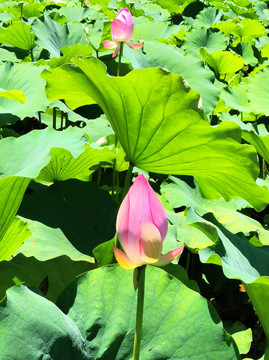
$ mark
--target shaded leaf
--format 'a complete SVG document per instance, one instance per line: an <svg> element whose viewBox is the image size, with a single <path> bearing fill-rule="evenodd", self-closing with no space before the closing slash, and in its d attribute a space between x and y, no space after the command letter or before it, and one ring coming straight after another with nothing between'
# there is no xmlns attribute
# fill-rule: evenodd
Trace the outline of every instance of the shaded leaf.
<svg viewBox="0 0 269 360"><path fill-rule="evenodd" d="M239 358L230 337L224 333L219 319L213 308L204 298L184 285L177 279L160 269L148 266L146 270L146 281L144 314L140 356L143 360L152 359L157 360L164 359L175 359L186 358L190 356L203 357L216 360L216 351L219 359L235 359ZM124 270L117 265L112 265L91 271L77 279L66 289L59 299L58 303L61 309L72 318L88 340L87 347L90 354L96 359L110 359L121 360L132 359L132 350L135 324L136 294L133 288L133 272ZM109 328L107 325L109 318Z"/></svg>
<svg viewBox="0 0 269 360"><path fill-rule="evenodd" d="M40 359L40 357L49 357L55 359L70 359L85 360L89 358L85 350L85 341L74 322L66 316L51 302L39 295L31 291L23 285L19 285L7 291L7 296L0 304L0 310L1 328L0 335L1 355L5 358L16 358L18 354L23 358Z"/></svg>
<svg viewBox="0 0 269 360"><path fill-rule="evenodd" d="M112 164L115 157L112 151L107 148L98 149L94 149L89 146L85 145L85 151L78 156L80 157L74 158L68 150L61 148L52 148L50 152L51 152L51 159L49 163L42 169L36 180L40 182L45 182L49 183L57 181L63 181L69 179L78 179L84 181L89 181L89 176L94 172L96 167L102 163Z"/></svg>
<svg viewBox="0 0 269 360"><path fill-rule="evenodd" d="M189 224L193 224L196 228L200 228L201 231L211 238L212 234L211 229L209 233L207 227L214 228L218 235L219 240L213 246L199 250L199 256L202 263L211 263L221 265L225 276L230 279L239 279L247 283L251 283L262 276L268 276L269 272L269 265L266 260L268 257L269 251L269 247L257 248L248 242L246 237L234 235L218 223L213 216L206 215L206 220L200 217L192 210L188 210L187 215Z"/></svg>
<svg viewBox="0 0 269 360"><path fill-rule="evenodd" d="M67 180L62 182L58 182L50 186L43 186L39 184L34 184L30 187L31 193L26 195L19 210L19 215L28 219L38 221L51 228L59 228L68 240L76 249L84 254L91 255L93 248L105 241L109 240L114 237L117 207L113 202L109 194L105 191L100 189L96 183L92 182L87 183L76 180Z"/></svg>
<svg viewBox="0 0 269 360"><path fill-rule="evenodd" d="M37 41L38 45L50 52L51 56L59 57L61 52L61 47L71 46L77 44L87 44L83 28L81 24L72 23L66 24L60 24L51 19L49 16L44 16L44 22L38 19L33 23L32 28L35 33L37 37Z"/></svg>
<svg viewBox="0 0 269 360"><path fill-rule="evenodd" d="M75 135L73 130L71 127L61 132L48 128L41 130L35 130L25 135L18 138L6 138L1 140L0 153L0 170L2 176L20 176L32 178L36 178L41 170L48 164L51 158L51 148L56 147L60 147L67 148L71 153L75 157L79 156L84 150L84 144L88 141L82 132Z"/></svg>
<svg viewBox="0 0 269 360"><path fill-rule="evenodd" d="M28 258L21 254L17 254L12 260L0 262L1 279L0 286L0 298L4 297L6 290L14 285L14 278L18 278L28 286L38 288L42 282L46 279L48 286L46 297L52 301L55 302L60 294L68 284L77 276L96 267L95 265L87 261L73 261L68 256L64 255L44 261L40 261L32 256Z"/></svg>

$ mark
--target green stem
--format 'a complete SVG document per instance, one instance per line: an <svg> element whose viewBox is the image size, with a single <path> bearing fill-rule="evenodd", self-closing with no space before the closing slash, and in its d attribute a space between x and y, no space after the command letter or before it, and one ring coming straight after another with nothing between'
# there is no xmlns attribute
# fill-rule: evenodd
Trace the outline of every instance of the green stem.
<svg viewBox="0 0 269 360"><path fill-rule="evenodd" d="M112 181L112 200L114 200L115 183L116 173L116 157L113 162L113 166ZM116 154L116 150L117 138L116 133L114 137L115 147L115 152Z"/></svg>
<svg viewBox="0 0 269 360"><path fill-rule="evenodd" d="M60 125L60 129L63 130L63 124L64 114L62 110L61 112L61 118Z"/></svg>
<svg viewBox="0 0 269 360"><path fill-rule="evenodd" d="M120 43L119 58L117 72L117 76L120 76L121 60L123 54L123 50L124 42L122 42Z"/></svg>
<svg viewBox="0 0 269 360"><path fill-rule="evenodd" d="M65 128L68 128L70 123L69 124L68 113L65 113L65 117L66 123Z"/></svg>
<svg viewBox="0 0 269 360"><path fill-rule="evenodd" d="M56 118L57 114L56 109L57 108L53 107L53 129L57 130L56 129Z"/></svg>
<svg viewBox="0 0 269 360"><path fill-rule="evenodd" d="M21 15L20 18L23 19L23 7L24 1L19 1Z"/></svg>
<svg viewBox="0 0 269 360"><path fill-rule="evenodd" d="M126 174L124 187L122 195L122 200L123 200L129 189L131 184L131 180L133 168L134 166L130 163L129 162L129 167L127 171L127 174Z"/></svg>
<svg viewBox="0 0 269 360"><path fill-rule="evenodd" d="M115 178L116 168L115 170L116 164L116 160L115 158L113 162L113 166L112 181L112 200L114 200L115 182Z"/></svg>
<svg viewBox="0 0 269 360"><path fill-rule="evenodd" d="M39 127L41 130L42 126L42 122L41 111L38 111L38 115Z"/></svg>
<svg viewBox="0 0 269 360"><path fill-rule="evenodd" d="M31 61L34 62L34 60L33 49L30 49Z"/></svg>
<svg viewBox="0 0 269 360"><path fill-rule="evenodd" d="M134 342L133 353L133 360L139 360L140 348L141 338L143 319L144 302L145 284L145 273L146 267L145 265L138 268L138 288L137 303L136 322L136 326Z"/></svg>

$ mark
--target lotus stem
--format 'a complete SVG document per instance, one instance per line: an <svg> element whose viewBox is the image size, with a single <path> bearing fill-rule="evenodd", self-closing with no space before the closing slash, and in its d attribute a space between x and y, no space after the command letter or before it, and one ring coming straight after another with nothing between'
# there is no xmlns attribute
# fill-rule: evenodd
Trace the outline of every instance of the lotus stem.
<svg viewBox="0 0 269 360"><path fill-rule="evenodd" d="M136 325L134 342L133 353L133 360L139 360L140 348L142 330L143 318L144 303L145 283L145 273L146 267L145 265L138 268L137 269L138 292L137 297L137 304L136 321Z"/></svg>

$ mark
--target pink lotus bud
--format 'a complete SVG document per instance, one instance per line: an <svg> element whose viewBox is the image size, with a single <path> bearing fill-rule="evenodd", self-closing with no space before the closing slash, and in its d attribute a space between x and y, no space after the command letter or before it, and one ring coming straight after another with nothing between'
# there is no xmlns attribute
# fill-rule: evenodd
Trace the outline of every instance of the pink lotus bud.
<svg viewBox="0 0 269 360"><path fill-rule="evenodd" d="M116 42L126 42L131 40L133 36L134 25L131 13L130 12L127 8L122 8L119 12L116 17L113 21L111 25L111 28L112 40Z"/></svg>
<svg viewBox="0 0 269 360"><path fill-rule="evenodd" d="M118 52L120 47L120 43L126 43L130 47L134 49L142 48L143 44L137 44L129 43L133 36L134 25L133 21L132 16L128 8L124 8L119 11L116 17L113 21L111 25L112 42L107 40L102 42L105 48L112 49L116 49L113 53L112 58L116 56Z"/></svg>
<svg viewBox="0 0 269 360"><path fill-rule="evenodd" d="M126 269L132 269L147 264L151 264L157 266L162 266L167 264L177 257L182 251L184 246L179 247L171 251L164 255L161 255L162 249L162 245L166 235L168 225L165 211L159 199L143 175L139 175L135 180L129 191L121 204L117 217L116 228L119 241L124 251L123 252L114 246L114 252L116 259L121 266Z"/></svg>

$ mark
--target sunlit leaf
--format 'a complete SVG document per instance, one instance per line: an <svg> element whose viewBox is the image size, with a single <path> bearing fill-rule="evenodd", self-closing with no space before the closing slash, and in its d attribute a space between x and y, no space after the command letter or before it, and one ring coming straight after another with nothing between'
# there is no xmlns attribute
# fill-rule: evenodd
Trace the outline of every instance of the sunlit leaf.
<svg viewBox="0 0 269 360"><path fill-rule="evenodd" d="M26 24L21 21L16 21L11 25L7 28L0 27L0 42L2 43L6 43L18 48L26 50L30 50L34 48L36 46L35 39L35 34L31 32L31 26Z"/></svg>
<svg viewBox="0 0 269 360"><path fill-rule="evenodd" d="M121 143L129 161L139 168L157 173L191 175L195 177L205 196L210 198L219 197L220 192L226 200L240 196L244 198L257 208L262 208L268 203L268 194L266 188L259 188L254 181L258 174L256 153L250 147L240 144L240 128L234 124L226 122L214 128L202 119L199 114L198 103L198 94L187 87L179 76L160 69L143 69L133 71L124 77L110 77L106 75L104 65L95 59L74 60L81 70L75 69L74 73L79 74L87 85L83 89L82 95L72 99L73 106L77 102L82 106L81 99L85 94L90 94L103 109ZM65 98L67 91L59 93L57 87L50 83L49 79L54 77L54 70L43 72L43 77L48 79L48 93L61 98ZM65 74L73 75L72 66L66 65L61 67L63 76L60 81L64 82Z"/></svg>
<svg viewBox="0 0 269 360"><path fill-rule="evenodd" d="M219 51L209 54L205 48L201 48L203 49L200 49L200 53L201 57L205 60L208 65L215 70L216 74L223 75L232 73L232 74L236 72L242 68L244 64L244 59L238 55L234 54L229 51Z"/></svg>
<svg viewBox="0 0 269 360"><path fill-rule="evenodd" d="M7 100L11 100L18 101L23 104L26 102L26 99L22 91L18 90L8 90L0 89L0 97L3 97L9 99Z"/></svg>
<svg viewBox="0 0 269 360"><path fill-rule="evenodd" d="M213 53L217 51L225 50L227 46L228 42L228 38L224 34L220 32L212 32L210 29L196 28L186 34L184 38L184 42L183 47L188 55L196 56L199 57L199 48L206 48L209 53Z"/></svg>
<svg viewBox="0 0 269 360"><path fill-rule="evenodd" d="M12 101L4 97L0 97L0 113L4 114L9 113L16 115L23 119L24 117L28 116L30 117L35 115L36 111L40 111L45 110L48 104L44 89L45 88L45 84L44 80L40 78L40 74L44 68L35 66L31 63L14 64L6 63L0 66L0 88L6 91L12 91L11 94L16 96Z"/></svg>
<svg viewBox="0 0 269 360"><path fill-rule="evenodd" d="M28 228L28 224L24 222L17 218L14 218L13 222L11 224L2 238L0 242L0 261L11 259L9 258L14 255L17 249L22 245L25 240L31 236L31 234Z"/></svg>
<svg viewBox="0 0 269 360"><path fill-rule="evenodd" d="M267 67L262 70L258 72L251 78L250 79L248 90L248 96L251 102L252 106L255 110L256 113L262 113L266 115L269 115L269 104L268 100L269 92L269 68Z"/></svg>

